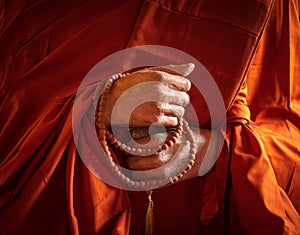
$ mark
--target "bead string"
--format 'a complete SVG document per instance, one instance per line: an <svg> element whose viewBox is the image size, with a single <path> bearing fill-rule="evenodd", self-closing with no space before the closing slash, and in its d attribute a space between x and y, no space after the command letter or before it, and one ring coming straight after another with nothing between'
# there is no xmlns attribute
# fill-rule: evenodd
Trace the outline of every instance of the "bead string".
<svg viewBox="0 0 300 235"><path fill-rule="evenodd" d="M138 181L131 179L123 173L121 172L120 167L115 163L113 159L108 145L107 140L117 148L133 155L145 156L152 155L155 150L151 148L132 148L122 143L114 137L112 133L110 133L106 126L104 122L105 118L104 117L106 102L107 97L111 90L112 86L115 81L119 79L127 76L129 74L116 74L111 76L108 80L99 84L96 89L93 98L94 105L96 110L96 125L98 128L98 136L100 144L104 151L107 156L106 160L113 173L116 175L120 182L133 187L136 188L154 187L161 184L163 180L156 180ZM187 165L183 171L177 176L171 177L168 180L168 182L173 183L177 182L185 174L191 169L194 164L196 156L197 149L193 133L188 124L183 118L178 118L178 124L174 132L173 136L160 147L160 148L154 153L158 155L172 146L177 143L184 130L186 131L186 135L190 142L190 148L189 161ZM100 95L101 96L99 101L97 100Z"/></svg>
<svg viewBox="0 0 300 235"><path fill-rule="evenodd" d="M114 135L107 130L107 138L110 142L110 143L124 152L128 153L132 155L144 156L148 156L154 154L158 155L162 152L167 150L171 147L178 142L179 137L182 135L183 127L182 120L178 118L178 124L175 131L174 130L173 136L162 145L159 149L155 148L133 148L120 142Z"/></svg>

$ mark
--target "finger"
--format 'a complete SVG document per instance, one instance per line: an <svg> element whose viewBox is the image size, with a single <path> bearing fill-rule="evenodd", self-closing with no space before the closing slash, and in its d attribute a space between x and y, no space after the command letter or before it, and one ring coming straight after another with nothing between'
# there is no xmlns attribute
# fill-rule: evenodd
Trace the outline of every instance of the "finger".
<svg viewBox="0 0 300 235"><path fill-rule="evenodd" d="M164 126L169 127L174 127L178 125L178 119L179 118L170 116L162 115L158 117L156 122L159 123Z"/></svg>
<svg viewBox="0 0 300 235"><path fill-rule="evenodd" d="M174 127L167 127L153 124L153 125L145 127L135 128L130 128L130 135L131 135L133 139L142 139L150 137L148 136L153 136L155 135L164 133L161 139L162 139L162 143L164 143L166 138L165 135L168 134L167 138L169 138L173 137L173 132L177 129ZM145 142L146 143L150 140L146 139ZM171 132L172 136L170 134ZM167 130L167 134L166 132ZM159 144L161 144L160 142Z"/></svg>
<svg viewBox="0 0 300 235"><path fill-rule="evenodd" d="M181 91L185 91L186 92L190 90L191 86L191 82L186 78L178 75L174 75L164 72L159 71L155 71L157 79L161 82L167 85L171 88Z"/></svg>
<svg viewBox="0 0 300 235"><path fill-rule="evenodd" d="M131 89L130 93L126 93L126 100L124 98L124 94L123 97L124 101L129 101L139 104L141 104L148 101L167 103L183 106L185 106L189 104L190 100L189 96L186 92L180 91L175 90L170 88L166 85L160 83L154 82L146 83L146 82L138 85ZM125 102L124 105L126 104Z"/></svg>
<svg viewBox="0 0 300 235"><path fill-rule="evenodd" d="M137 156L131 156L126 159L126 162L129 169L136 170L148 170L157 168L161 166L162 166L163 163L161 159L157 156L149 156L145 157Z"/></svg>
<svg viewBox="0 0 300 235"><path fill-rule="evenodd" d="M131 83L141 82L152 81L157 81L162 83L168 86L173 89L186 92L190 90L191 86L191 82L186 78L185 77L161 71L153 71L149 69L145 69L134 73L130 75L132 79Z"/></svg>
<svg viewBox="0 0 300 235"><path fill-rule="evenodd" d="M131 104L138 105L136 104L141 104L145 102L150 101L175 104L176 105L184 106L188 105L190 100L189 95L185 92L172 89L166 85L158 82L144 82L138 84L131 88L129 93L129 91L122 93L122 99L118 101L119 97L114 95L116 94L112 94L112 98L109 98L107 102L109 106L113 106L116 101L117 101L126 107Z"/></svg>
<svg viewBox="0 0 300 235"><path fill-rule="evenodd" d="M154 123L158 123L165 126L169 127L173 126L177 126L178 122L178 120L177 116L168 116L172 113L175 115L176 112L181 112L179 109L175 111L167 110L168 115L165 115L164 112L163 108L153 104L145 104L141 106L135 109L135 110L131 115L129 122L130 127L142 127L149 126Z"/></svg>
<svg viewBox="0 0 300 235"><path fill-rule="evenodd" d="M127 100L130 101L135 102L142 103L146 101L152 101L169 103L184 106L186 106L189 102L190 101L189 96L186 92L182 91L175 90L171 88L167 85L160 82L156 82L150 81L152 82L146 82L140 83L131 88L130 93L128 91L126 94ZM124 98L124 93L123 96Z"/></svg>
<svg viewBox="0 0 300 235"><path fill-rule="evenodd" d="M129 155L126 160L127 165L130 169L137 170L147 170L154 169L160 167L171 159L178 148L179 147L175 145L173 147L161 152L157 154L154 153L153 155L149 156L139 156ZM167 137L164 133L156 133L152 135L151 140L153 140L149 142L150 146L154 147L155 146L160 146L172 137L173 137L173 133L167 133ZM139 139L138 142L132 141L126 144L130 146L133 147L138 147L135 145L140 144L142 144L149 141L149 138L145 138Z"/></svg>
<svg viewBox="0 0 300 235"><path fill-rule="evenodd" d="M190 101L189 95L186 92L180 91L175 90L168 87L169 86L159 84L155 87L151 88L151 93L149 94L149 98L153 100L157 99L158 98L160 102L165 103L176 104L174 105L184 106L184 107L188 105Z"/></svg>
<svg viewBox="0 0 300 235"><path fill-rule="evenodd" d="M135 109L131 116L137 115L145 117L149 119L153 122L158 121L157 118L158 117L165 115L166 116L177 117L181 117L183 116L185 111L184 107L172 104L166 103L147 102L141 105ZM150 119L153 118L152 120Z"/></svg>
<svg viewBox="0 0 300 235"><path fill-rule="evenodd" d="M160 105L161 110L162 108L162 112L165 116L178 117L182 117L184 115L185 109L183 107L175 105L163 103L161 104Z"/></svg>
<svg viewBox="0 0 300 235"><path fill-rule="evenodd" d="M126 162L128 167L133 170L147 170L154 169L160 167L171 159L174 153L172 152L175 150L170 150L168 151L164 151L159 153L159 155L145 156L131 156L126 159Z"/></svg>
<svg viewBox="0 0 300 235"><path fill-rule="evenodd" d="M106 119L110 121L113 109L115 113L113 123L114 125L123 124L130 117L131 120L130 125L135 126L137 122L139 126L144 126L147 124L151 124L154 122L158 122L163 125L172 126L177 125L177 121L175 117L180 117L184 115L184 110L181 106L186 106L189 102L189 96L187 93L171 89L164 85L156 84L149 85L149 84L144 83L131 90L134 92L129 92L123 95L121 99L116 100L118 101L108 99L105 111L105 116L109 118Z"/></svg>
<svg viewBox="0 0 300 235"><path fill-rule="evenodd" d="M135 181L140 181L157 180L167 180L167 178L165 174L165 172L163 168L157 168L153 169L144 171L134 170L129 173L132 179L137 180Z"/></svg>
<svg viewBox="0 0 300 235"><path fill-rule="evenodd" d="M141 148L141 145L143 145L142 149L143 148L150 148L156 151L167 141L171 140L172 137L173 139L174 133L175 132L170 132L148 133L152 131L148 129L147 134L148 134L146 137L142 137L141 135L137 136L137 139L131 140L125 144L132 148ZM164 159L166 159L166 157L162 154L160 154L160 157ZM154 153L150 156L156 156L158 155ZM129 155L132 156L138 157L134 155ZM143 133L142 133L142 135L146 135Z"/></svg>

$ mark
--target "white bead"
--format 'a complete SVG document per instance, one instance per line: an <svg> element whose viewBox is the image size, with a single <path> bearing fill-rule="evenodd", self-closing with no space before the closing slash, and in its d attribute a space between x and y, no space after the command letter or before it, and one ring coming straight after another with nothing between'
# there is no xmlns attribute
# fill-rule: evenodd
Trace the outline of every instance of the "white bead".
<svg viewBox="0 0 300 235"><path fill-rule="evenodd" d="M151 180L150 182L150 186L155 187L157 185L157 181L155 180Z"/></svg>
<svg viewBox="0 0 300 235"><path fill-rule="evenodd" d="M131 180L129 179L131 178L125 177L124 182L127 184L129 184Z"/></svg>
<svg viewBox="0 0 300 235"><path fill-rule="evenodd" d="M142 151L141 155L143 156L147 156L147 150L146 149L142 149Z"/></svg>
<svg viewBox="0 0 300 235"><path fill-rule="evenodd" d="M173 182L177 182L179 180L178 177L173 177Z"/></svg>
<svg viewBox="0 0 300 235"><path fill-rule="evenodd" d="M112 171L115 173L119 172L119 169L117 165L113 165L115 166L112 166Z"/></svg>
<svg viewBox="0 0 300 235"><path fill-rule="evenodd" d="M172 147L174 143L172 140L171 140L167 141L167 143L168 147Z"/></svg>
<svg viewBox="0 0 300 235"><path fill-rule="evenodd" d="M110 162L111 166L111 168L113 168L117 165L113 162L114 161Z"/></svg>
<svg viewBox="0 0 300 235"><path fill-rule="evenodd" d="M190 151L190 152L191 155L195 155L196 153L196 149L194 148L193 147Z"/></svg>
<svg viewBox="0 0 300 235"><path fill-rule="evenodd" d="M117 141L113 144L117 147L120 147L121 146L121 142L119 141Z"/></svg>
<svg viewBox="0 0 300 235"><path fill-rule="evenodd" d="M111 156L107 156L106 161L109 163L113 162L113 158Z"/></svg>
<svg viewBox="0 0 300 235"><path fill-rule="evenodd" d="M196 149L196 144L195 143L191 143L190 148L195 149Z"/></svg>
<svg viewBox="0 0 300 235"><path fill-rule="evenodd" d="M195 160L196 158L195 154L193 154L190 156L191 160Z"/></svg>
<svg viewBox="0 0 300 235"><path fill-rule="evenodd" d="M128 146L126 146L124 150L128 153L131 153L131 148Z"/></svg>
<svg viewBox="0 0 300 235"><path fill-rule="evenodd" d="M142 149L141 148L137 148L136 151L136 155L141 155L142 153Z"/></svg>
<svg viewBox="0 0 300 235"><path fill-rule="evenodd" d="M128 153L132 154L133 156L135 153L136 149L134 148L130 148L129 150L128 148Z"/></svg>
<svg viewBox="0 0 300 235"><path fill-rule="evenodd" d="M127 146L126 145L122 143L120 146L121 149L125 151Z"/></svg>
<svg viewBox="0 0 300 235"><path fill-rule="evenodd" d="M191 170L192 166L191 165L187 165L186 170L187 171Z"/></svg>
<svg viewBox="0 0 300 235"><path fill-rule="evenodd" d="M148 148L150 149L147 149L147 156L150 155L152 155L152 149Z"/></svg>

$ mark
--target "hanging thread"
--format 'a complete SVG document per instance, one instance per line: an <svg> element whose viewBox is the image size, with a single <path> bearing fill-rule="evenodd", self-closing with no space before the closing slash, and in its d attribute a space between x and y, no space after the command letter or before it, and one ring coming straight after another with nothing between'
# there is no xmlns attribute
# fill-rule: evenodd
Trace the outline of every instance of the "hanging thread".
<svg viewBox="0 0 300 235"><path fill-rule="evenodd" d="M152 198L152 196L153 190L148 190L150 191L146 191L146 193L148 197L148 207L146 216L145 221L145 235L153 235L154 221L153 210L154 204Z"/></svg>

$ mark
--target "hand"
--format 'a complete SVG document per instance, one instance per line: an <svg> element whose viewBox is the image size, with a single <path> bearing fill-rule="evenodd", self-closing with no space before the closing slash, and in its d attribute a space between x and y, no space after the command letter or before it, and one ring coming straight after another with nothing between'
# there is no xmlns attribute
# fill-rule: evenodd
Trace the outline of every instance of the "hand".
<svg viewBox="0 0 300 235"><path fill-rule="evenodd" d="M184 133L180 138L178 142L166 151L164 151L162 155L154 155L145 157L141 156L136 156L128 155L126 160L128 168L134 170L133 177L138 180L147 180L143 171L148 170L156 169L162 167L153 175L153 179L165 179L174 176L174 172L179 172L186 167L190 152L190 144ZM199 170L208 147L210 140L212 132L206 129L191 128L193 132L194 137L197 148L197 152L196 156L195 163L191 170L186 173L179 181L185 180L199 176ZM161 145L165 142L166 134L158 133L151 136L153 146ZM136 144L141 144L148 143L149 137L138 139L137 143L133 141L126 144L134 148ZM168 133L167 139L171 137L172 133Z"/></svg>
<svg viewBox="0 0 300 235"><path fill-rule="evenodd" d="M134 127L142 127L149 126L154 123L158 123L165 126L176 126L178 121L176 117L182 117L184 113L184 108L189 102L189 97L186 92L190 89L191 85L190 81L181 75L183 72L185 76L193 70L193 64L186 64L188 65L183 65L164 67L159 67L144 69L133 73L116 81L112 87L111 93L107 98L107 103L105 112L106 124L109 125L113 120L113 125L128 125ZM130 114L127 113L130 105L133 106L138 104ZM114 108L114 114L112 119L112 112ZM184 72L181 71L186 67Z"/></svg>

